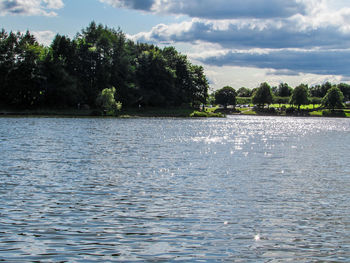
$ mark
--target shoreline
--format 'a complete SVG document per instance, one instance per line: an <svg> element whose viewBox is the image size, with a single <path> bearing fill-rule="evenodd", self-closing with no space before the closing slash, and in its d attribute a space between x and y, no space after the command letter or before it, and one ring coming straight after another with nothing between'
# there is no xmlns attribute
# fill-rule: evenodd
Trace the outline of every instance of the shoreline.
<svg viewBox="0 0 350 263"><path fill-rule="evenodd" d="M250 111L245 114L245 111L237 112L231 112L227 111L217 113L213 113L209 111L197 111L193 109L185 108L150 108L145 110L131 109L122 110L120 114L116 116L109 116L96 114L96 110L78 110L74 109L70 110L51 110L47 109L35 110L24 110L20 111L16 110L0 110L0 117L40 117L47 118L51 117L74 118L224 118L227 116L260 116L267 117L265 116L274 117L298 117L313 118L317 117L332 118L349 118L349 116L325 116L321 114L316 115L294 114L279 114L259 113Z"/></svg>
<svg viewBox="0 0 350 263"><path fill-rule="evenodd" d="M104 115L101 110L92 109L88 110L66 109L48 109L26 110L0 110L0 117L68 117L75 118L79 117L94 118L139 118L160 117L185 118L208 117L216 117L221 118L226 116L222 113L204 112L196 111L195 109L187 108L153 108L141 109L131 108L129 109L125 109L120 111L118 115L112 116L108 115Z"/></svg>

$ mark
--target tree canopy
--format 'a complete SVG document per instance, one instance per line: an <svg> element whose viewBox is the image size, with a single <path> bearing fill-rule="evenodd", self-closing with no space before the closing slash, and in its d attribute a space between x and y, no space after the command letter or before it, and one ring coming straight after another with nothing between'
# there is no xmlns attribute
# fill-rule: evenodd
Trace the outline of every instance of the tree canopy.
<svg viewBox="0 0 350 263"><path fill-rule="evenodd" d="M119 29L113 29L93 22L73 39L57 34L49 48L39 44L30 32L24 34L12 32L8 33L3 29L0 33L0 105L18 108L52 107L57 108L75 107L79 104L86 104L92 107L97 107L96 99L103 90L116 87L116 100L121 102L125 106L166 106L197 105L201 103L205 103L208 96L208 84L203 67L191 64L186 56L181 54L172 47L160 48L153 45L135 42L126 39L125 34Z"/></svg>
<svg viewBox="0 0 350 263"><path fill-rule="evenodd" d="M265 83L261 83L259 87L254 91L252 99L252 102L260 107L265 105L266 104L271 104L273 101L273 97L270 85L268 83L264 82Z"/></svg>
<svg viewBox="0 0 350 263"><path fill-rule="evenodd" d="M223 105L226 109L227 107L227 105L236 105L236 98L237 94L234 88L233 88L229 86L226 86L221 89L217 90L215 93L215 103Z"/></svg>
<svg viewBox="0 0 350 263"><path fill-rule="evenodd" d="M277 96L282 97L287 97L291 96L291 95L293 91L293 89L286 83L280 83L277 89Z"/></svg>
<svg viewBox="0 0 350 263"><path fill-rule="evenodd" d="M322 100L322 105L334 111L335 108L343 108L343 102L344 96L340 89L336 87L332 87L334 88L329 89L326 94Z"/></svg>
<svg viewBox="0 0 350 263"><path fill-rule="evenodd" d="M303 84L298 85L293 91L292 95L290 99L290 104L293 104L298 106L298 110L300 110L300 106L303 105L308 104L309 102L308 86Z"/></svg>
<svg viewBox="0 0 350 263"><path fill-rule="evenodd" d="M341 83L336 86L341 90L341 91L343 94L345 100L350 100L350 85L345 83Z"/></svg>
<svg viewBox="0 0 350 263"><path fill-rule="evenodd" d="M237 96L240 97L250 97L252 94L252 90L249 89L245 87L242 87L238 89L237 92Z"/></svg>

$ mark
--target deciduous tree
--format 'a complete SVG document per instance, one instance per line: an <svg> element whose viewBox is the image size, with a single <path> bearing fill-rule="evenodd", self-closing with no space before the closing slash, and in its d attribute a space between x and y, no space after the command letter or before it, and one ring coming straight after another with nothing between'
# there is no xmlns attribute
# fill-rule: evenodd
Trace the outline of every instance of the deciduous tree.
<svg viewBox="0 0 350 263"><path fill-rule="evenodd" d="M265 83L261 83L254 93L252 98L252 102L260 107L264 107L265 104L271 104L273 101L273 97L270 85L268 83L264 82Z"/></svg>
<svg viewBox="0 0 350 263"><path fill-rule="evenodd" d="M236 98L237 94L234 88L233 88L229 86L226 86L221 89L217 90L215 93L215 103L223 105L226 109L227 107L227 105L231 105L235 106L236 104Z"/></svg>
<svg viewBox="0 0 350 263"><path fill-rule="evenodd" d="M290 104L296 105L298 106L298 110L300 110L300 106L303 105L310 103L308 97L309 99L308 89L307 85L301 84L300 85L296 87L293 91L290 101Z"/></svg>
<svg viewBox="0 0 350 263"><path fill-rule="evenodd" d="M343 94L339 88L335 87L333 87L327 91L327 93L323 99L322 100L322 105L334 111L335 108L343 108L343 101L344 97Z"/></svg>

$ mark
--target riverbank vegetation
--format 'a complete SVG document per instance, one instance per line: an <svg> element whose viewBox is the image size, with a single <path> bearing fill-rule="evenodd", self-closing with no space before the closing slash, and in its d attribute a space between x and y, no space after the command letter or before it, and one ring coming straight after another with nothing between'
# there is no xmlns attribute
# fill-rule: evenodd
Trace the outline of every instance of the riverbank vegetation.
<svg viewBox="0 0 350 263"><path fill-rule="evenodd" d="M231 87L226 86L210 95L209 98L212 105L221 104L224 110L229 106L221 102L226 100L222 98L218 99L217 94L227 94L223 91L231 90L230 95L226 98L229 103L233 113L237 113L249 115L281 115L304 116L316 116L339 117L350 117L350 85L343 83L336 85L327 82L321 85L309 87L305 84L301 84L294 88L290 87L287 83L282 83L277 87L271 87L268 83L264 82L258 87L252 90L247 89L243 87L236 91ZM237 95L233 99L233 94Z"/></svg>
<svg viewBox="0 0 350 263"><path fill-rule="evenodd" d="M193 108L201 104L205 104L208 96L208 82L204 73L203 67L190 63L186 56L181 54L172 47L160 48L156 46L142 43L136 43L126 38L125 34L119 29L115 30L92 22L89 26L80 32L72 39L62 35L56 35L51 45L47 47L39 44L30 32L22 33L7 32L3 29L0 33L0 108L18 112L29 111L33 112L43 110L54 111L75 110L91 110L97 115L115 115L123 108L135 108L139 110L146 108L172 108L176 107Z"/></svg>
<svg viewBox="0 0 350 263"><path fill-rule="evenodd" d="M105 116L113 116L206 117L221 117L227 114L293 115L302 116L350 116L350 112L346 108L350 99L350 85L343 83L335 85L328 82L310 87L302 84L292 89L286 82L272 88L266 81L253 89L242 87L236 90L228 85L208 95L209 86L203 67L192 64L187 57L171 47L160 48L153 45L133 42L119 29L115 29L92 22L87 28L81 30L73 39L57 34L50 46L41 46L30 32L19 33L0 31L0 115L24 115Z"/></svg>

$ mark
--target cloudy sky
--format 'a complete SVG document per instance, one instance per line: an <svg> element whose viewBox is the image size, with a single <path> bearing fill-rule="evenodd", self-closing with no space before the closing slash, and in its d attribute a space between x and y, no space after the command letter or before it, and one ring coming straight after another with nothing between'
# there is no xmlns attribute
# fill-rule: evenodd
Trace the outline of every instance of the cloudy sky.
<svg viewBox="0 0 350 263"><path fill-rule="evenodd" d="M72 37L92 21L116 28L120 27L130 38L136 41L152 43L162 46L174 46L189 57L194 63L203 65L213 90L228 85L238 88L244 86L252 89L265 80L274 86L283 81L295 86L301 83L312 85L329 81L336 83L350 81L350 0L171 0L0 0L0 17L1 27L8 31L20 31L31 30L40 42L47 45L57 33Z"/></svg>

